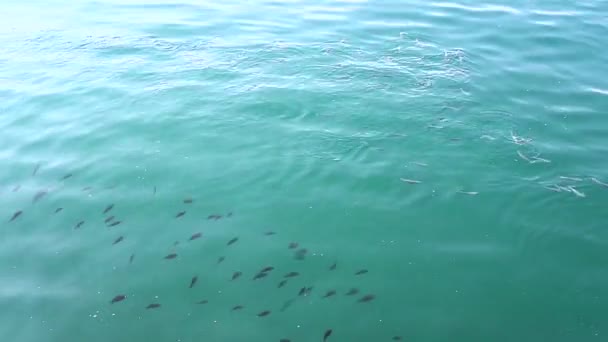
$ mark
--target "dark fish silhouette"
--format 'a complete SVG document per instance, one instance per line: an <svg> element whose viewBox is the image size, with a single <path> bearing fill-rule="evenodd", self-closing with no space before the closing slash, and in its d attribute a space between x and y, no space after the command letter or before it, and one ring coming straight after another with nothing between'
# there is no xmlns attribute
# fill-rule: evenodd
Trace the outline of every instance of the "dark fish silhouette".
<svg viewBox="0 0 608 342"><path fill-rule="evenodd" d="M189 198L187 198L183 200L183 203L188 204L189 204L193 203L193 199Z"/></svg>
<svg viewBox="0 0 608 342"><path fill-rule="evenodd" d="M305 294L306 296L310 295L313 289L313 287L307 287L306 290Z"/></svg>
<svg viewBox="0 0 608 342"><path fill-rule="evenodd" d="M264 235L269 236L277 234L273 231L267 231L269 232L265 232Z"/></svg>
<svg viewBox="0 0 608 342"><path fill-rule="evenodd" d="M397 341L401 341L402 339L402 337L400 336L394 336L392 339L392 340Z"/></svg>
<svg viewBox="0 0 608 342"><path fill-rule="evenodd" d="M217 263L218 264L222 263L225 259L226 258L222 256L218 258Z"/></svg>
<svg viewBox="0 0 608 342"><path fill-rule="evenodd" d="M113 227L122 223L122 221L115 221L111 223L110 222L109 227Z"/></svg>
<svg viewBox="0 0 608 342"><path fill-rule="evenodd" d="M174 247L175 246L179 245L179 241L175 241L174 243Z"/></svg>
<svg viewBox="0 0 608 342"><path fill-rule="evenodd" d="M266 311L263 311L257 314L258 317L263 317L267 316L272 312L268 310L264 310Z"/></svg>
<svg viewBox="0 0 608 342"><path fill-rule="evenodd" d="M157 303L151 303L153 304L149 304L146 308L147 309L155 309L160 308L161 305Z"/></svg>
<svg viewBox="0 0 608 342"><path fill-rule="evenodd" d="M197 282L198 278L198 276L194 276L191 280L191 282L189 288L193 288Z"/></svg>
<svg viewBox="0 0 608 342"><path fill-rule="evenodd" d="M83 193L85 191L91 190L93 188L89 186L86 187L82 188Z"/></svg>
<svg viewBox="0 0 608 342"><path fill-rule="evenodd" d="M222 215L212 214L213 215L209 215L207 219L209 220L213 219L214 220L218 220L222 218Z"/></svg>
<svg viewBox="0 0 608 342"><path fill-rule="evenodd" d="M284 286L284 284L285 286L287 282L286 278L285 280L283 280L278 284L278 288L280 288Z"/></svg>
<svg viewBox="0 0 608 342"><path fill-rule="evenodd" d="M57 213L63 210L63 208L59 207L61 208L57 208L55 211L55 213Z"/></svg>
<svg viewBox="0 0 608 342"><path fill-rule="evenodd" d="M69 173L67 174L61 178L61 180L65 180L73 176L71 175L73 174Z"/></svg>
<svg viewBox="0 0 608 342"><path fill-rule="evenodd" d="M297 272L290 272L288 273L283 277L288 278L295 277L299 275L299 273Z"/></svg>
<svg viewBox="0 0 608 342"><path fill-rule="evenodd" d="M41 165L39 162L35 167L32 173L32 176L35 176L37 173Z"/></svg>
<svg viewBox="0 0 608 342"><path fill-rule="evenodd" d="M364 269L362 269L355 273L355 275L362 275L368 273L368 270Z"/></svg>
<svg viewBox="0 0 608 342"><path fill-rule="evenodd" d="M33 198L32 202L35 203L39 200L43 198L47 193L46 189L41 191L37 192Z"/></svg>
<svg viewBox="0 0 608 342"><path fill-rule="evenodd" d="M23 212L20 210L16 212L15 212L12 217L9 221L10 222L11 222L18 218Z"/></svg>
<svg viewBox="0 0 608 342"><path fill-rule="evenodd" d="M16 192L19 191L20 187L20 185L17 185L12 191L12 192Z"/></svg>
<svg viewBox="0 0 608 342"><path fill-rule="evenodd" d="M323 342L326 342L328 338L332 335L332 329L328 329L324 334L323 338Z"/></svg>
<svg viewBox="0 0 608 342"><path fill-rule="evenodd" d="M115 204L111 204L107 206L103 212L103 214L105 214L109 212L109 211L113 209L114 205Z"/></svg>
<svg viewBox="0 0 608 342"><path fill-rule="evenodd" d="M298 295L301 296L305 295L306 293L306 287L302 287L299 292Z"/></svg>
<svg viewBox="0 0 608 342"><path fill-rule="evenodd" d="M156 186L154 186L153 189L153 195L157 194L156 193Z"/></svg>
<svg viewBox="0 0 608 342"><path fill-rule="evenodd" d="M113 243L113 245L114 245L122 241L123 241L124 237L122 236L118 237Z"/></svg>
<svg viewBox="0 0 608 342"><path fill-rule="evenodd" d="M365 302L369 302L375 299L375 295L372 294L368 294L359 299L358 302L365 303Z"/></svg>
<svg viewBox="0 0 608 342"><path fill-rule="evenodd" d="M234 215L232 214L234 213L230 212L225 216L227 217L231 217Z"/></svg>
<svg viewBox="0 0 608 342"><path fill-rule="evenodd" d="M347 296L351 296L355 295L359 293L359 290L356 288L351 288L346 294Z"/></svg>
<svg viewBox="0 0 608 342"><path fill-rule="evenodd" d="M242 274L242 272L238 271L237 272L233 272L235 273L233 274L231 280L235 280L241 276Z"/></svg>
<svg viewBox="0 0 608 342"><path fill-rule="evenodd" d="M209 303L208 302L208 300L202 300L196 303L197 304L201 304L201 305Z"/></svg>
<svg viewBox="0 0 608 342"><path fill-rule="evenodd" d="M178 256L177 255L176 253L172 253L164 257L164 259L169 259L167 260L174 259Z"/></svg>
<svg viewBox="0 0 608 342"><path fill-rule="evenodd" d="M337 263L335 263L333 264L329 267L330 272L331 271L332 271L336 269L337 265Z"/></svg>
<svg viewBox="0 0 608 342"><path fill-rule="evenodd" d="M129 263L131 264L134 260L135 254L132 254L129 259Z"/></svg>
<svg viewBox="0 0 608 342"><path fill-rule="evenodd" d="M322 297L324 298L328 298L335 295L336 293L336 291L334 290L330 290Z"/></svg>
<svg viewBox="0 0 608 342"><path fill-rule="evenodd" d="M111 216L107 218L103 221L106 223L106 224L112 221L115 217L116 216Z"/></svg>
<svg viewBox="0 0 608 342"><path fill-rule="evenodd" d="M186 211L184 211L177 213L178 214L174 217L176 218L179 218L185 215Z"/></svg>
<svg viewBox="0 0 608 342"><path fill-rule="evenodd" d="M291 242L290 244L289 242L288 248L290 249L294 249L298 247L300 245L296 242Z"/></svg>
<svg viewBox="0 0 608 342"><path fill-rule="evenodd" d="M232 310L233 311L235 311L243 309L244 307L240 305L237 305L233 307Z"/></svg>
<svg viewBox="0 0 608 342"><path fill-rule="evenodd" d="M117 295L111 300L111 304L112 304L123 301L125 298L126 300L126 295Z"/></svg>
<svg viewBox="0 0 608 342"><path fill-rule="evenodd" d="M283 312L292 305L295 301L295 299L289 299L291 300L287 300L282 306L280 310L282 312Z"/></svg>
<svg viewBox="0 0 608 342"><path fill-rule="evenodd" d="M291 342L291 340L289 339L280 339L280 342Z"/></svg>
<svg viewBox="0 0 608 342"><path fill-rule="evenodd" d="M191 240L189 241L195 240L202 237L202 233L198 232L200 233L196 233L191 236L189 240Z"/></svg>
<svg viewBox="0 0 608 342"><path fill-rule="evenodd" d="M238 237L236 237L228 241L227 245L229 246L237 242L238 241Z"/></svg>
<svg viewBox="0 0 608 342"><path fill-rule="evenodd" d="M77 223L74 229L78 229L82 227L81 226L85 223L85 221L81 221Z"/></svg>
<svg viewBox="0 0 608 342"><path fill-rule="evenodd" d="M303 248L298 250L295 253L295 259L299 260L303 260L308 252L307 249Z"/></svg>
<svg viewBox="0 0 608 342"><path fill-rule="evenodd" d="M270 266L268 266L259 271L261 273L266 273L271 271L274 270L274 267Z"/></svg>
<svg viewBox="0 0 608 342"><path fill-rule="evenodd" d="M257 273L254 277L253 280L257 280L265 277L269 274L264 272L259 272L261 273Z"/></svg>

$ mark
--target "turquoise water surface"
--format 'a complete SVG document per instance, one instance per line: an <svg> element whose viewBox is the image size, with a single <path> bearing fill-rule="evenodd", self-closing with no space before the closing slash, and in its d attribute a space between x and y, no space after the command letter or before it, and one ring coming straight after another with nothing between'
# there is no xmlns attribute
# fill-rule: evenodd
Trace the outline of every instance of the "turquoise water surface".
<svg viewBox="0 0 608 342"><path fill-rule="evenodd" d="M293 341L606 341L608 333L608 1L457 1L371 0L213 1L173 0L26 1L4 0L0 10L0 341Z"/></svg>

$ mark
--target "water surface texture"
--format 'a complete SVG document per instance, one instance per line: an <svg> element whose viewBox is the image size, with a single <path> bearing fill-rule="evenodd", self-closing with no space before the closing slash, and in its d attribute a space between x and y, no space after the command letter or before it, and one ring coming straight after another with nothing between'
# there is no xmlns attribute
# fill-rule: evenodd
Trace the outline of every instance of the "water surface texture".
<svg viewBox="0 0 608 342"><path fill-rule="evenodd" d="M384 0L300 1L4 0L0 10L0 341L250 341L413 341L605 341L608 332L608 3L603 0L571 1L461 1Z"/></svg>

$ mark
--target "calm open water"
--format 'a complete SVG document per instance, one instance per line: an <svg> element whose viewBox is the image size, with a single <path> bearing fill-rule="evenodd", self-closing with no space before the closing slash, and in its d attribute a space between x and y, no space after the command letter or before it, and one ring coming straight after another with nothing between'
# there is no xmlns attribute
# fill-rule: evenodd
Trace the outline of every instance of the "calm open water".
<svg viewBox="0 0 608 342"><path fill-rule="evenodd" d="M605 0L568 1L391 1L387 0L219 1L168 0L30 1L4 0L0 6L0 341L323 341L421 341L606 341L608 334L608 5Z"/></svg>

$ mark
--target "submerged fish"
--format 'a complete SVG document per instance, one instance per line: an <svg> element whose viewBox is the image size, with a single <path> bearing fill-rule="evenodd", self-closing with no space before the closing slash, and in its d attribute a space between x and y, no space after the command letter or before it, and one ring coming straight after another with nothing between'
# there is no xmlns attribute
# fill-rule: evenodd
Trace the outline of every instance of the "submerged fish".
<svg viewBox="0 0 608 342"><path fill-rule="evenodd" d="M37 192L33 198L32 202L35 203L44 197L47 193L46 189L41 191Z"/></svg>
<svg viewBox="0 0 608 342"><path fill-rule="evenodd" d="M297 250L294 255L295 259L299 260L303 260L308 252L309 251L305 248L303 248L298 250Z"/></svg>
<svg viewBox="0 0 608 342"><path fill-rule="evenodd" d="M157 303L151 303L153 304L149 304L146 308L147 309L155 309L160 308L161 305Z"/></svg>
<svg viewBox="0 0 608 342"><path fill-rule="evenodd" d="M41 165L42 164L38 163L33 170L32 175L33 176L35 176L37 173Z"/></svg>
<svg viewBox="0 0 608 342"><path fill-rule="evenodd" d="M332 335L333 332L332 329L328 329L324 334L323 338L323 342L326 342L328 338Z"/></svg>
<svg viewBox="0 0 608 342"><path fill-rule="evenodd" d="M124 237L122 236L118 237L113 243L113 245L114 245L122 241L123 241Z"/></svg>
<svg viewBox="0 0 608 342"><path fill-rule="evenodd" d="M185 215L186 211L181 211L183 212L178 212L175 217L175 218L179 218Z"/></svg>
<svg viewBox="0 0 608 342"><path fill-rule="evenodd" d="M19 191L20 187L20 185L16 185L18 186L15 186L15 188L13 188L12 192L16 192Z"/></svg>
<svg viewBox="0 0 608 342"><path fill-rule="evenodd" d="M164 257L164 259L169 259L167 260L174 259L178 256L177 255L176 253L171 253Z"/></svg>
<svg viewBox="0 0 608 342"><path fill-rule="evenodd" d="M187 198L183 200L183 203L188 204L189 204L193 203L193 199L191 198Z"/></svg>
<svg viewBox="0 0 608 342"><path fill-rule="evenodd" d="M225 259L226 258L222 256L218 258L217 263L218 264L222 263Z"/></svg>
<svg viewBox="0 0 608 342"><path fill-rule="evenodd" d="M277 234L273 231L268 231L264 233L264 235L269 236Z"/></svg>
<svg viewBox="0 0 608 342"><path fill-rule="evenodd" d="M266 311L263 311L257 314L258 317L263 317L267 316L272 312L268 310L264 310Z"/></svg>
<svg viewBox="0 0 608 342"><path fill-rule="evenodd" d="M291 242L290 244L289 242L288 248L291 249L295 249L300 245L296 242Z"/></svg>
<svg viewBox="0 0 608 342"><path fill-rule="evenodd" d="M337 263L335 263L333 264L329 267L330 272L331 271L332 271L336 269L337 265Z"/></svg>
<svg viewBox="0 0 608 342"><path fill-rule="evenodd" d="M77 223L74 229L79 229L85 222L86 221L81 221Z"/></svg>
<svg viewBox="0 0 608 342"><path fill-rule="evenodd" d="M367 269L363 269L358 271L354 274L357 275L362 275L368 273L368 270Z"/></svg>
<svg viewBox="0 0 608 342"><path fill-rule="evenodd" d="M275 267L269 266L266 267L259 271L260 273L264 273L269 272L275 269L273 268Z"/></svg>
<svg viewBox="0 0 608 342"><path fill-rule="evenodd" d="M65 180L73 176L71 175L73 174L69 173L67 174L61 178L61 180Z"/></svg>
<svg viewBox="0 0 608 342"><path fill-rule="evenodd" d="M287 300L282 306L280 310L282 312L283 312L288 308L294 303L295 299L289 299L291 300Z"/></svg>
<svg viewBox="0 0 608 342"><path fill-rule="evenodd" d="M196 303L197 304L201 304L201 305L209 303L208 302L208 300L202 300Z"/></svg>
<svg viewBox="0 0 608 342"><path fill-rule="evenodd" d="M227 242L228 247L229 246L237 242L238 241L238 237L234 237L236 238L233 238Z"/></svg>
<svg viewBox="0 0 608 342"><path fill-rule="evenodd" d="M202 237L202 233L198 232L200 233L196 233L191 236L189 240L191 241L194 240L198 239Z"/></svg>
<svg viewBox="0 0 608 342"><path fill-rule="evenodd" d="M156 186L154 186L153 189L153 195L157 194L156 193Z"/></svg>
<svg viewBox="0 0 608 342"><path fill-rule="evenodd" d="M126 295L116 295L111 301L110 303L112 304L123 301L125 298L126 300Z"/></svg>
<svg viewBox="0 0 608 342"><path fill-rule="evenodd" d="M59 207L61 208L57 208L55 211L55 213L57 213L63 210L63 208Z"/></svg>
<svg viewBox="0 0 608 342"><path fill-rule="evenodd" d="M280 339L280 341L278 342L291 342L291 340L289 339Z"/></svg>
<svg viewBox="0 0 608 342"><path fill-rule="evenodd" d="M290 272L288 273L283 277L288 278L295 277L299 275L299 273L297 272Z"/></svg>
<svg viewBox="0 0 608 342"><path fill-rule="evenodd" d="M351 296L355 295L359 293L359 290L356 288L351 288L346 294L347 296Z"/></svg>
<svg viewBox="0 0 608 342"><path fill-rule="evenodd" d="M91 190L93 188L89 186L86 187L82 188L83 193L85 191Z"/></svg>
<svg viewBox="0 0 608 342"><path fill-rule="evenodd" d="M365 303L365 302L369 302L375 299L375 295L372 294L368 294L359 299L358 302Z"/></svg>
<svg viewBox="0 0 608 342"><path fill-rule="evenodd" d="M135 254L132 254L129 259L129 263L131 264L134 260Z"/></svg>
<svg viewBox="0 0 608 342"><path fill-rule="evenodd" d="M336 295L336 291L334 290L330 290L321 298L328 298L332 296Z"/></svg>
<svg viewBox="0 0 608 342"><path fill-rule="evenodd" d="M278 287L279 288L283 287L285 284L286 286L287 280L281 280L283 281L279 282Z"/></svg>
<svg viewBox="0 0 608 342"><path fill-rule="evenodd" d="M109 216L109 217L104 220L104 221L106 224L112 221L113 219L114 221L115 216Z"/></svg>
<svg viewBox="0 0 608 342"><path fill-rule="evenodd" d="M244 307L241 305L237 305L233 307L231 311L235 311L242 310Z"/></svg>
<svg viewBox="0 0 608 342"><path fill-rule="evenodd" d="M189 288L193 288L197 282L198 278L198 276L194 276L191 280L191 282L189 286Z"/></svg>
<svg viewBox="0 0 608 342"><path fill-rule="evenodd" d="M242 272L238 271L237 271L233 273L231 280L233 281L239 278L242 274Z"/></svg>
<svg viewBox="0 0 608 342"><path fill-rule="evenodd" d="M109 227L113 227L122 223L122 221L115 221L113 222L108 225Z"/></svg>
<svg viewBox="0 0 608 342"><path fill-rule="evenodd" d="M15 212L9 221L10 222L11 222L18 218L23 212L20 210L16 212Z"/></svg>
<svg viewBox="0 0 608 342"><path fill-rule="evenodd" d="M260 272L261 273L257 273L254 277L253 280L257 280L265 277L269 274L268 273Z"/></svg>
<svg viewBox="0 0 608 342"><path fill-rule="evenodd" d="M115 204L111 204L109 205L104 209L103 214L105 214L109 212L109 211L113 209L114 205Z"/></svg>
<svg viewBox="0 0 608 342"><path fill-rule="evenodd" d="M601 181L596 178L592 177L591 180L595 183L602 186L607 187L608 187L608 184Z"/></svg>
<svg viewBox="0 0 608 342"><path fill-rule="evenodd" d="M400 336L395 336L391 339L394 341L401 341L402 339L402 337Z"/></svg>

